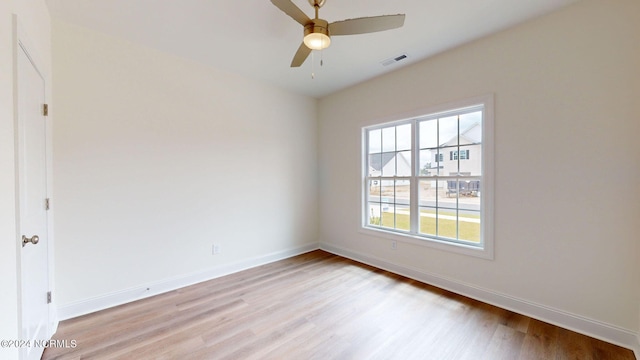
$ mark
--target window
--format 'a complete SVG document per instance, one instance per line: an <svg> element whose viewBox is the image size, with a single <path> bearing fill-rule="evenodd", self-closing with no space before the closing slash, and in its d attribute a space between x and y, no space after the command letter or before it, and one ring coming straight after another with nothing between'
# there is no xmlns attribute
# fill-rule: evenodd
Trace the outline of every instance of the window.
<svg viewBox="0 0 640 360"><path fill-rule="evenodd" d="M459 152L456 150L457 151L450 151L450 160L458 160L458 152L459 154L460 152L460 160L468 160L469 158L469 151L468 149L466 150L462 150Z"/></svg>
<svg viewBox="0 0 640 360"><path fill-rule="evenodd" d="M364 159L365 172L363 188L363 228L425 244L436 243L447 248L455 247L476 250L492 250L491 203L492 177L491 150L493 122L491 116L490 101L485 99L479 103L463 106L413 118L364 128L363 134L365 154ZM491 257L492 253L485 253L478 256ZM445 153L450 154L445 162Z"/></svg>

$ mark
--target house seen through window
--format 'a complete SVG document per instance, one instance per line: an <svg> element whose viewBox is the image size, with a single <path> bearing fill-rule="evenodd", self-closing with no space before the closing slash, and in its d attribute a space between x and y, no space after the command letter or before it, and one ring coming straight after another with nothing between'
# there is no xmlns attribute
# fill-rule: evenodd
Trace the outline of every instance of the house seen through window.
<svg viewBox="0 0 640 360"><path fill-rule="evenodd" d="M397 122L364 128L364 137L366 153L363 160L365 168L363 222L365 228L407 235L414 238L480 247L484 244L482 223L485 219L482 206L484 186L483 181L483 124L485 112L483 104Z"/></svg>

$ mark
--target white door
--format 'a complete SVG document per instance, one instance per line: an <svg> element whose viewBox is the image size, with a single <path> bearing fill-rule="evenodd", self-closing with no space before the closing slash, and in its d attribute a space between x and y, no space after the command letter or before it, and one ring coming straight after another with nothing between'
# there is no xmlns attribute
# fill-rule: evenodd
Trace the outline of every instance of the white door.
<svg viewBox="0 0 640 360"><path fill-rule="evenodd" d="M39 341L47 340L49 336L49 308L48 301L49 281L47 217L46 124L46 118L43 113L43 105L45 101L45 86L43 78L23 47L18 48L18 113L17 140L18 146L19 222L22 246L21 251L21 278L22 316L22 340L30 342L29 346L23 347L22 359L40 359L44 349L40 346L34 346Z"/></svg>

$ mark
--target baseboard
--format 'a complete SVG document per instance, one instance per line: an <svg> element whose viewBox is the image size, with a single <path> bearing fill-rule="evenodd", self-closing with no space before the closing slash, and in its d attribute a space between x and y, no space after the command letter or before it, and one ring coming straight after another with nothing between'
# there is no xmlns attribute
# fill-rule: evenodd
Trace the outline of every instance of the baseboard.
<svg viewBox="0 0 640 360"><path fill-rule="evenodd" d="M635 347L633 348L636 359L640 360L640 333L638 334L637 334Z"/></svg>
<svg viewBox="0 0 640 360"><path fill-rule="evenodd" d="M84 315L141 299L149 297L198 283L227 275L262 265L281 260L315 250L319 248L319 244L315 243L298 247L263 255L208 269L207 270L154 282L76 302L57 308L57 319L60 321Z"/></svg>
<svg viewBox="0 0 640 360"><path fill-rule="evenodd" d="M633 350L639 360L638 334L632 331L539 304L497 292L425 272L408 266L395 264L377 257L362 254L330 244L322 243L319 247L325 251L376 267L474 299L564 328Z"/></svg>

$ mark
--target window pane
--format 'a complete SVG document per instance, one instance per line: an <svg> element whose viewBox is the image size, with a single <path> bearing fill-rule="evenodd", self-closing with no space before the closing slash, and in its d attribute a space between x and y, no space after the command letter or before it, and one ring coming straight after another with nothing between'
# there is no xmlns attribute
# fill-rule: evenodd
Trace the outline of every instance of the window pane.
<svg viewBox="0 0 640 360"><path fill-rule="evenodd" d="M402 125L396 128L397 150L399 151L406 150L411 150L411 124Z"/></svg>
<svg viewBox="0 0 640 360"><path fill-rule="evenodd" d="M394 228L395 226L395 205L393 204L386 204L382 203L381 221L382 227L390 228Z"/></svg>
<svg viewBox="0 0 640 360"><path fill-rule="evenodd" d="M437 215L437 232L439 237L445 237L455 239L457 239L457 225L456 210L438 210Z"/></svg>
<svg viewBox="0 0 640 360"><path fill-rule="evenodd" d="M430 148L435 148L439 146L438 141L437 120L429 120L420 122L419 133L419 139L420 137L419 145L421 149Z"/></svg>
<svg viewBox="0 0 640 360"><path fill-rule="evenodd" d="M443 161L441 164L440 175L451 176L457 176L459 171L458 167L457 152L457 148L448 148L439 150L443 153Z"/></svg>
<svg viewBox="0 0 640 360"><path fill-rule="evenodd" d="M385 152L395 152L396 148L395 147L395 127L388 127L390 128L386 128L382 129L382 151Z"/></svg>
<svg viewBox="0 0 640 360"><path fill-rule="evenodd" d="M396 183L395 202L399 204L410 205L410 180L397 180Z"/></svg>
<svg viewBox="0 0 640 360"><path fill-rule="evenodd" d="M436 236L436 210L432 208L428 208L420 207L420 219L419 232L425 235Z"/></svg>
<svg viewBox="0 0 640 360"><path fill-rule="evenodd" d="M380 202L381 198L380 193L380 180L369 180L368 183L367 216L367 224L376 226L380 226L381 206Z"/></svg>
<svg viewBox="0 0 640 360"><path fill-rule="evenodd" d="M430 176L437 175L437 165L438 167L437 158L437 151L433 150L420 150L419 169L419 176Z"/></svg>
<svg viewBox="0 0 640 360"><path fill-rule="evenodd" d="M398 152L397 155L396 160L397 176L411 176L412 171L411 170L411 151L404 151L402 152Z"/></svg>
<svg viewBox="0 0 640 360"><path fill-rule="evenodd" d="M481 164L482 153L481 144L473 144L475 145L460 146L460 153L459 172L463 173L467 173L473 176L480 176L482 169L482 162Z"/></svg>
<svg viewBox="0 0 640 360"><path fill-rule="evenodd" d="M470 211L460 211L458 220L459 224L459 239L472 242L479 243L481 239L481 225L480 212Z"/></svg>
<svg viewBox="0 0 640 360"><path fill-rule="evenodd" d="M394 181L392 180L385 180L381 182L381 202L386 203L391 203L395 202L395 198Z"/></svg>
<svg viewBox="0 0 640 360"><path fill-rule="evenodd" d="M458 181L454 179L449 179L445 180L440 180L439 183L442 186L440 191L438 193L438 207L441 208L455 209L457 206L459 189L458 188Z"/></svg>
<svg viewBox="0 0 640 360"><path fill-rule="evenodd" d="M460 209L473 210L480 210L480 180L476 179L470 179L460 178L459 181L459 194L458 205Z"/></svg>
<svg viewBox="0 0 640 360"><path fill-rule="evenodd" d="M368 172L368 176L374 177L381 176L382 174L382 170L381 172L382 166L381 167L382 161L382 154L378 153L379 154L375 154L369 155Z"/></svg>
<svg viewBox="0 0 640 360"><path fill-rule="evenodd" d="M369 143L368 146L368 153L378 153L382 151L381 142L381 131L382 130L378 129L377 130L373 130L369 131L368 138Z"/></svg>
<svg viewBox="0 0 640 360"><path fill-rule="evenodd" d="M382 156L382 176L396 176L396 153L392 152L390 153L383 153Z"/></svg>
<svg viewBox="0 0 640 360"><path fill-rule="evenodd" d="M438 180L422 180L419 184L419 206L423 206L436 207L436 203L437 197L436 199Z"/></svg>
<svg viewBox="0 0 640 360"><path fill-rule="evenodd" d="M451 117L443 118L439 119L439 146L454 146L458 145L458 136L457 138L458 130L458 116L453 116Z"/></svg>
<svg viewBox="0 0 640 360"><path fill-rule="evenodd" d="M470 141L474 143L482 143L482 114L481 110L476 112L460 115L460 132L463 137Z"/></svg>
<svg viewBox="0 0 640 360"><path fill-rule="evenodd" d="M401 230L408 231L410 230L410 207L405 205L396 205L396 228Z"/></svg>
<svg viewBox="0 0 640 360"><path fill-rule="evenodd" d="M368 185L369 187L368 193L368 197L367 201L370 202L380 202L380 180L370 180Z"/></svg>
<svg viewBox="0 0 640 360"><path fill-rule="evenodd" d="M381 204L379 203L368 203L368 214L367 212L368 219L367 224L369 225L380 226L381 224L380 220L381 214Z"/></svg>

